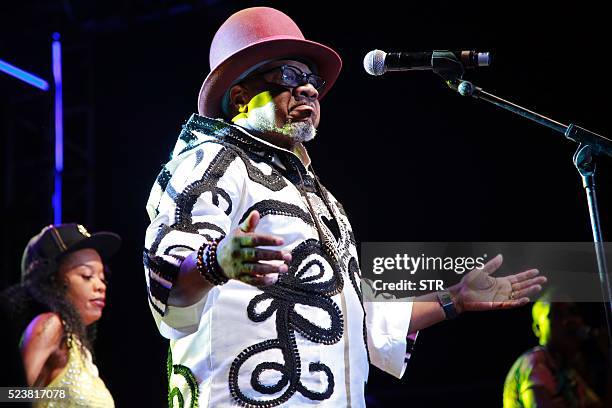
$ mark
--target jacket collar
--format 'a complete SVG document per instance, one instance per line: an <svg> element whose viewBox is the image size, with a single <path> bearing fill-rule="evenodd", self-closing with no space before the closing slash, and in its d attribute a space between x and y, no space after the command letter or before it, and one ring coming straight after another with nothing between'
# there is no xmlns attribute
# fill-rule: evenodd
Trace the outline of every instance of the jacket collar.
<svg viewBox="0 0 612 408"><path fill-rule="evenodd" d="M195 133L190 133L197 139L189 142L192 145L197 142L201 134L218 139L220 141L232 144L246 151L256 155L284 171L288 171L287 164L294 166L303 174L308 174L308 168L310 164L310 159L303 145L301 154L307 162L306 167L297 154L289 150L279 147L256 136L253 131L244 128L236 125L230 124L220 119L214 119L194 114L192 115L183 127L187 130Z"/></svg>

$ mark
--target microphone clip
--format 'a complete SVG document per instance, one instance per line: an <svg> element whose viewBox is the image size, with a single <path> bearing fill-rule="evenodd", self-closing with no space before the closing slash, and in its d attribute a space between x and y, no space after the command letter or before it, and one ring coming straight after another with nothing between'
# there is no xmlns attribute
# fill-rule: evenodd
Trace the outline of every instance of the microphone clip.
<svg viewBox="0 0 612 408"><path fill-rule="evenodd" d="M432 56L432 70L447 82L454 82L462 78L465 72L465 69L463 65L453 52L449 51L433 51Z"/></svg>

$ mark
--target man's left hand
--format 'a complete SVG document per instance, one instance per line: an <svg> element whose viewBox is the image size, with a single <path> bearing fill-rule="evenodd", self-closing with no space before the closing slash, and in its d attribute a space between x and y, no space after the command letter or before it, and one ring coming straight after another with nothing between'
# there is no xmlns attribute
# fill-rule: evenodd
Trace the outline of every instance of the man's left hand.
<svg viewBox="0 0 612 408"><path fill-rule="evenodd" d="M472 270L462 278L460 282L449 289L458 312L467 311L480 311L496 309L508 309L524 305L540 292L547 279L543 276L538 276L539 272L537 269L532 269L512 275L496 278L491 276L501 265L503 260L501 254L488 262L481 268Z"/></svg>

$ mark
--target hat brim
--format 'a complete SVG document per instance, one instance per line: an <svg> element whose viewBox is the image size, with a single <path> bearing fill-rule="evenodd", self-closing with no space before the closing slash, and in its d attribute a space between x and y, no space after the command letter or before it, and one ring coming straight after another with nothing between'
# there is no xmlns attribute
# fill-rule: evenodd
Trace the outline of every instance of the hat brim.
<svg viewBox="0 0 612 408"><path fill-rule="evenodd" d="M97 232L73 245L69 246L66 251L61 254L60 258L75 251L88 248L96 250L99 254L103 261L107 261L111 257L117 252L121 245L122 240L117 234L110 232Z"/></svg>
<svg viewBox="0 0 612 408"><path fill-rule="evenodd" d="M274 36L257 42L237 51L215 67L209 74L204 81L199 94L198 103L198 110L200 115L215 118L223 116L221 107L222 99L226 91L238 77L250 68L264 61L286 58L304 58L313 62L316 66L318 74L324 78L326 82L325 86L319 94L318 99L322 99L331 88L338 77L342 66L342 61L339 55L332 49L320 43L288 36Z"/></svg>

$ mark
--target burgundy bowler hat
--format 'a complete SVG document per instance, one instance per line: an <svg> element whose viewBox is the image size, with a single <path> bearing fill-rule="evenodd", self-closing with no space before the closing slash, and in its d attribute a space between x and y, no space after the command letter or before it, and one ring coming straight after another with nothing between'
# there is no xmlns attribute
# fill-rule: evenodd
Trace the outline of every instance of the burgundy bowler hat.
<svg viewBox="0 0 612 408"><path fill-rule="evenodd" d="M338 77L342 64L340 56L332 49L324 45L305 39L299 28L289 16L275 9L266 7L255 7L242 10L232 15L224 22L215 35L211 44L209 59L211 71L204 81L199 94L198 103L199 114L208 117L222 117L222 98L230 86L243 74L250 69L267 61L281 59L304 59L316 65L317 73L325 79L326 85L319 94L319 100L327 93Z"/></svg>

